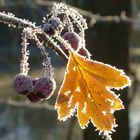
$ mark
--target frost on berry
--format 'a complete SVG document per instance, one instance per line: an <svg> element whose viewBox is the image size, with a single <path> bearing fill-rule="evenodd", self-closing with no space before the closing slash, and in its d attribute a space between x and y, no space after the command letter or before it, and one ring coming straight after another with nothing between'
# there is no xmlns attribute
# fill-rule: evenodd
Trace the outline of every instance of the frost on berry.
<svg viewBox="0 0 140 140"><path fill-rule="evenodd" d="M39 95L37 95L32 92L30 92L27 96L28 99L32 102L39 102L43 100L39 99L41 98L37 96Z"/></svg>
<svg viewBox="0 0 140 140"><path fill-rule="evenodd" d="M26 95L33 90L33 84L31 78L29 76L22 74L18 74L17 76L16 74L14 81L13 80L13 85L17 93L24 95Z"/></svg>
<svg viewBox="0 0 140 140"><path fill-rule="evenodd" d="M43 25L43 29L47 34L52 35L56 34L57 33L61 32L61 28L62 28L60 19L56 17L52 17L47 21L49 22L47 22Z"/></svg>
<svg viewBox="0 0 140 140"><path fill-rule="evenodd" d="M46 77L42 77L38 79L35 83L33 93L34 91L34 95L35 93L39 98L43 99L46 98L46 99L50 98L54 91L56 87L56 83L55 83L54 79L53 79L49 77L45 76Z"/></svg>
<svg viewBox="0 0 140 140"><path fill-rule="evenodd" d="M79 50L79 49L81 46L81 38L77 33L73 32L66 32L63 36L64 40L68 41L68 42L74 50ZM66 47L62 44L61 47L63 51L67 54L68 54L68 51Z"/></svg>

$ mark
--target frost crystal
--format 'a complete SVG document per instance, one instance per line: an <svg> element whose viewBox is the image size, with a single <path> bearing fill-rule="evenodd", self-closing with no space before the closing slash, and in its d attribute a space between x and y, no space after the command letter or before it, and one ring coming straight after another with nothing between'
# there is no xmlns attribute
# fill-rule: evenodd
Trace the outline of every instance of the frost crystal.
<svg viewBox="0 0 140 140"><path fill-rule="evenodd" d="M29 29L27 28L26 27L23 31L22 36L22 44L21 42L22 50L22 59L20 65L20 73L22 73L26 75L28 74L29 68L29 62L28 64L29 55L30 54L28 49L27 51L27 48L29 44L27 41L27 39L30 35Z"/></svg>

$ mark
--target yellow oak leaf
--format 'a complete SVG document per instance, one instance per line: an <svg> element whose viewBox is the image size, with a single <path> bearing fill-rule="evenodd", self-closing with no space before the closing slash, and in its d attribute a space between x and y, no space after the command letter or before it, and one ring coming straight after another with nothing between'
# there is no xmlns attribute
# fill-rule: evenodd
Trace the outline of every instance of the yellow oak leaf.
<svg viewBox="0 0 140 140"><path fill-rule="evenodd" d="M112 90L111 92L111 88L120 89L130 85L130 81L129 77L126 76L122 70L119 70L112 66L95 61L93 61L84 57L83 57L71 50L70 52L70 56L66 71L64 80L58 95L55 106L58 112L58 116L59 120L63 120L64 121L68 118L75 114L77 116L79 123L82 128L85 128L88 124L90 120L96 128L105 135L111 133L116 125L115 119L113 113L117 110L123 109L124 107L121 100L119 99L117 95L116 96Z"/></svg>

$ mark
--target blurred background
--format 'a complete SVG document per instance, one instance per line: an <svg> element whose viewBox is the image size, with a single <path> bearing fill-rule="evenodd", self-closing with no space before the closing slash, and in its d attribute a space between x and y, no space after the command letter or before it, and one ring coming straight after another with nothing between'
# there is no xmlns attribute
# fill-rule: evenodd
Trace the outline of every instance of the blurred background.
<svg viewBox="0 0 140 140"><path fill-rule="evenodd" d="M74 7L86 18L89 29L86 32L86 40L87 48L92 54L92 58L99 61L110 64L124 70L131 78L132 82L131 88L121 91L117 91L117 94L121 94L120 97L123 101L126 109L115 113L116 120L119 126L116 129L116 133L113 134L113 140L140 140L140 0L66 0L59 0L55 2L62 2ZM23 97L17 96L12 86L13 77L19 72L19 64L21 57L21 29L10 28L2 23L0 23L0 140L102 140L101 136L98 136L98 132L95 132L95 128L91 125L85 130L81 130L75 116L65 122L59 122L57 119L57 114L54 109L54 105L58 90L62 82L66 65L62 59L54 53L51 49L47 49L52 59L52 63L55 69L55 77L57 84L57 90L51 99L40 104L34 104L30 103ZM0 11L10 12L21 18L29 19L31 21L36 22L37 26L42 24L43 16L50 12L52 6L54 1L48 0L0 0ZM30 74L33 78L41 76L42 60L34 43L31 43L30 47L31 56L29 61L30 63Z"/></svg>

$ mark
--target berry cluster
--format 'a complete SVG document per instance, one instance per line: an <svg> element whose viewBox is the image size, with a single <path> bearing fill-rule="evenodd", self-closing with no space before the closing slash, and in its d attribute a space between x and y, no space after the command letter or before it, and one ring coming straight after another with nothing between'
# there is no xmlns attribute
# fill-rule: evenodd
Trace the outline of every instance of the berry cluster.
<svg viewBox="0 0 140 140"><path fill-rule="evenodd" d="M56 87L56 84L53 78L53 69L48 54L45 50L44 44L38 39L36 34L32 33L34 32L38 32L38 31L27 28L23 30L22 37L22 59L20 65L20 74L16 75L14 81L13 80L13 85L17 93L18 93L25 96L32 102L40 102L44 100L45 99L49 99L53 93ZM37 45L41 52L41 55L43 55L43 68L42 77L40 78L32 79L29 75L28 77L29 65L28 61L29 55L29 51L27 50L28 44L27 40L31 38L31 37L35 40Z"/></svg>
<svg viewBox="0 0 140 140"><path fill-rule="evenodd" d="M50 98L56 88L56 84L53 77L53 69L48 54L45 49L46 44L49 47L53 48L60 56L63 55L63 59L65 57L67 62L70 52L70 50L73 50L80 55L81 55L86 58L90 58L90 54L86 48L84 36L85 36L84 32L87 27L85 20L83 18L78 12L71 8L67 8L65 5L61 4L54 4L53 8L51 13L46 16L43 21L43 25L39 27L28 27L23 29L22 38L22 59L20 65L20 74L16 75L14 81L13 80L13 85L17 93L18 93L25 96L32 102L39 102L45 99L46 99ZM37 47L40 49L41 54L43 57L43 65L42 74L41 78L31 79L31 78L28 74L29 68L30 70L28 61L30 53L27 49L29 43L28 42L29 39L33 39L36 43ZM45 35L46 39L42 38L41 34Z"/></svg>
<svg viewBox="0 0 140 140"><path fill-rule="evenodd" d="M13 80L13 85L17 93L21 94L22 95L27 96L28 99L33 102L39 102L45 99L49 99L53 93L56 87L56 84L54 80L47 76L32 80L31 77L28 76L23 74L18 74L17 76L16 74L14 81Z"/></svg>
<svg viewBox="0 0 140 140"><path fill-rule="evenodd" d="M52 12L45 17L47 18L44 18L43 23L44 23L42 28L45 33L50 36L57 37L58 35L60 39L61 38L60 44L60 48L68 57L69 55L69 50L72 49L81 55L87 58L90 58L90 54L86 48L84 36L85 29L87 29L87 26L85 21L82 17L78 12L71 8L67 8L65 5L61 4L54 4L54 6ZM81 32L77 33L79 29L79 31ZM61 15L60 17L58 16Z"/></svg>

